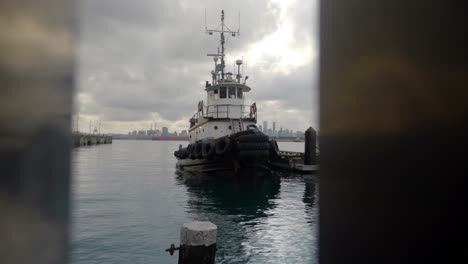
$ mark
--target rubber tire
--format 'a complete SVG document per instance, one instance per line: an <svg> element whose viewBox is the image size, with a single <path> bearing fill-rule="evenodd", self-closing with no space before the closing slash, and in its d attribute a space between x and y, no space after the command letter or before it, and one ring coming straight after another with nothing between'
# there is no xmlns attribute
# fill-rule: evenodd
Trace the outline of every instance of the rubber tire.
<svg viewBox="0 0 468 264"><path fill-rule="evenodd" d="M193 145L191 142L187 147L187 152L190 156L191 150L192 152Z"/></svg>
<svg viewBox="0 0 468 264"><path fill-rule="evenodd" d="M254 131L258 130L258 127L254 124L250 124L248 125L247 125L246 129L249 130L254 130ZM249 127L254 127L252 129Z"/></svg>
<svg viewBox="0 0 468 264"><path fill-rule="evenodd" d="M195 144L190 144L192 145L192 149L191 147L189 154L190 159L194 160L195 158L196 160L195 149Z"/></svg>
<svg viewBox="0 0 468 264"><path fill-rule="evenodd" d="M270 148L270 144L268 143L260 143L254 142L250 143L245 142L241 143L238 143L237 147L240 151L245 150L269 150Z"/></svg>
<svg viewBox="0 0 468 264"><path fill-rule="evenodd" d="M202 144L202 157L206 159L211 159L214 155L216 152L216 143L212 141L210 142L206 142ZM209 148L208 152L207 149L207 148Z"/></svg>
<svg viewBox="0 0 468 264"><path fill-rule="evenodd" d="M249 135L243 135L238 137L239 142L268 142L268 136L261 134L251 134Z"/></svg>
<svg viewBox="0 0 468 264"><path fill-rule="evenodd" d="M231 141L230 139L226 137L221 140L217 142L215 148L217 157L218 156L223 156L230 151L232 146Z"/></svg>
<svg viewBox="0 0 468 264"><path fill-rule="evenodd" d="M244 159L264 160L268 159L269 155L269 151L267 150L242 150L244 151L239 151L238 155L240 159Z"/></svg>
<svg viewBox="0 0 468 264"><path fill-rule="evenodd" d="M188 154L187 156L187 150L186 148L182 148L180 151L180 158L183 159L187 158Z"/></svg>
<svg viewBox="0 0 468 264"><path fill-rule="evenodd" d="M202 158L202 143L199 142L198 144L197 142L194 148L194 154L195 158L200 159Z"/></svg>
<svg viewBox="0 0 468 264"><path fill-rule="evenodd" d="M280 151L276 140L270 140L269 144L270 146L270 158L275 159L279 158L280 156Z"/></svg>

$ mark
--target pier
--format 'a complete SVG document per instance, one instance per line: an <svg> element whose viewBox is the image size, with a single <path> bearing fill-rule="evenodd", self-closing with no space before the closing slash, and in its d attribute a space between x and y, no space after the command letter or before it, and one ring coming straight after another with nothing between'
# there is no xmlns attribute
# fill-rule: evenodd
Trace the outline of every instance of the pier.
<svg viewBox="0 0 468 264"><path fill-rule="evenodd" d="M101 134L90 134L78 133L74 133L72 136L73 143L73 147L78 147L95 145L106 144L111 144L112 142L112 136L105 135Z"/></svg>
<svg viewBox="0 0 468 264"><path fill-rule="evenodd" d="M305 132L305 142L304 153L300 152L287 151L283 151L279 150L279 158L268 162L269 167L276 169L289 170L301 173L308 174L314 173L318 171L319 167L319 155L317 145L317 132L310 126Z"/></svg>

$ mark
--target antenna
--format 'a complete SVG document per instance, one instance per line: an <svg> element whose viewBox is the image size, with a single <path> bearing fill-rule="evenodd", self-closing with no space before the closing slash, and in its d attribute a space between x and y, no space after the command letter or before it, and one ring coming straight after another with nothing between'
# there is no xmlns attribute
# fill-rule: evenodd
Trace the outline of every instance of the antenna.
<svg viewBox="0 0 468 264"><path fill-rule="evenodd" d="M219 26L215 29L208 29L205 25L205 32L212 36L213 32L220 32L220 37L221 51L220 53L218 49L218 54L214 55L221 57L221 65L219 71L221 71L221 78L224 79L225 72L224 74L225 63L224 58L225 54L225 50L224 46L225 40L224 33L230 33L233 37L237 35L239 35L239 29L236 31L231 31L224 23L224 10L221 10L221 22L220 27L221 25L221 30L217 29ZM240 11L239 13L239 27L240 25ZM207 54L207 56L215 56L212 54ZM205 10L205 22L206 20L206 8ZM215 69L216 73L219 69ZM224 29L226 28L227 30Z"/></svg>

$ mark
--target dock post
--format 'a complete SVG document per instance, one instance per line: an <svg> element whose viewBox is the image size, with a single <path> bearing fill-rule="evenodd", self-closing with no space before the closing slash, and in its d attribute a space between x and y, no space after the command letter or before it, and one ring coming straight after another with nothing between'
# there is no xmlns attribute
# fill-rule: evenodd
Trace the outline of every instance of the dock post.
<svg viewBox="0 0 468 264"><path fill-rule="evenodd" d="M311 127L309 127L305 132L305 144L304 165L311 165L316 164L316 140L317 134L315 130Z"/></svg>
<svg viewBox="0 0 468 264"><path fill-rule="evenodd" d="M217 226L209 221L200 222L196 221L183 224L180 231L180 246L178 264L215 264L216 244Z"/></svg>

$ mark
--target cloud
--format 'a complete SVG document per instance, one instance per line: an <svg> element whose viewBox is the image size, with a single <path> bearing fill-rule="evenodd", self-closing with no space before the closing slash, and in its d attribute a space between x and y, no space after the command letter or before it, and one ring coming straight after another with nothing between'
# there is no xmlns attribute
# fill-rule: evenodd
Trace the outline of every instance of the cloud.
<svg viewBox="0 0 468 264"><path fill-rule="evenodd" d="M317 40L316 25L312 23L317 16L317 1L292 1L286 6L283 1L260 0L256 1L199 1L179 0L147 1L85 0L80 2L80 24L77 84L77 93L75 97L75 109L84 125L89 122L88 118L97 117L112 132L124 133L134 129L135 125L148 124L158 118L158 126L168 126L170 130L188 129L188 119L195 113L197 101L205 99L204 82L211 79L209 72L213 69L213 61L205 54L215 52L219 44L219 35L208 36L204 32L206 7L208 27L214 28L219 24L220 10L225 9L225 23L234 31L238 25L238 12L241 12L241 37L227 37L226 47L227 51L226 66L229 72L233 67L233 60L244 56L244 74L250 76L248 83L253 88L247 99L258 102L260 121L275 117L277 122L296 130L302 130L305 122L317 127L318 109L316 87ZM263 102L278 101L282 108L273 116L268 108L262 109Z"/></svg>

